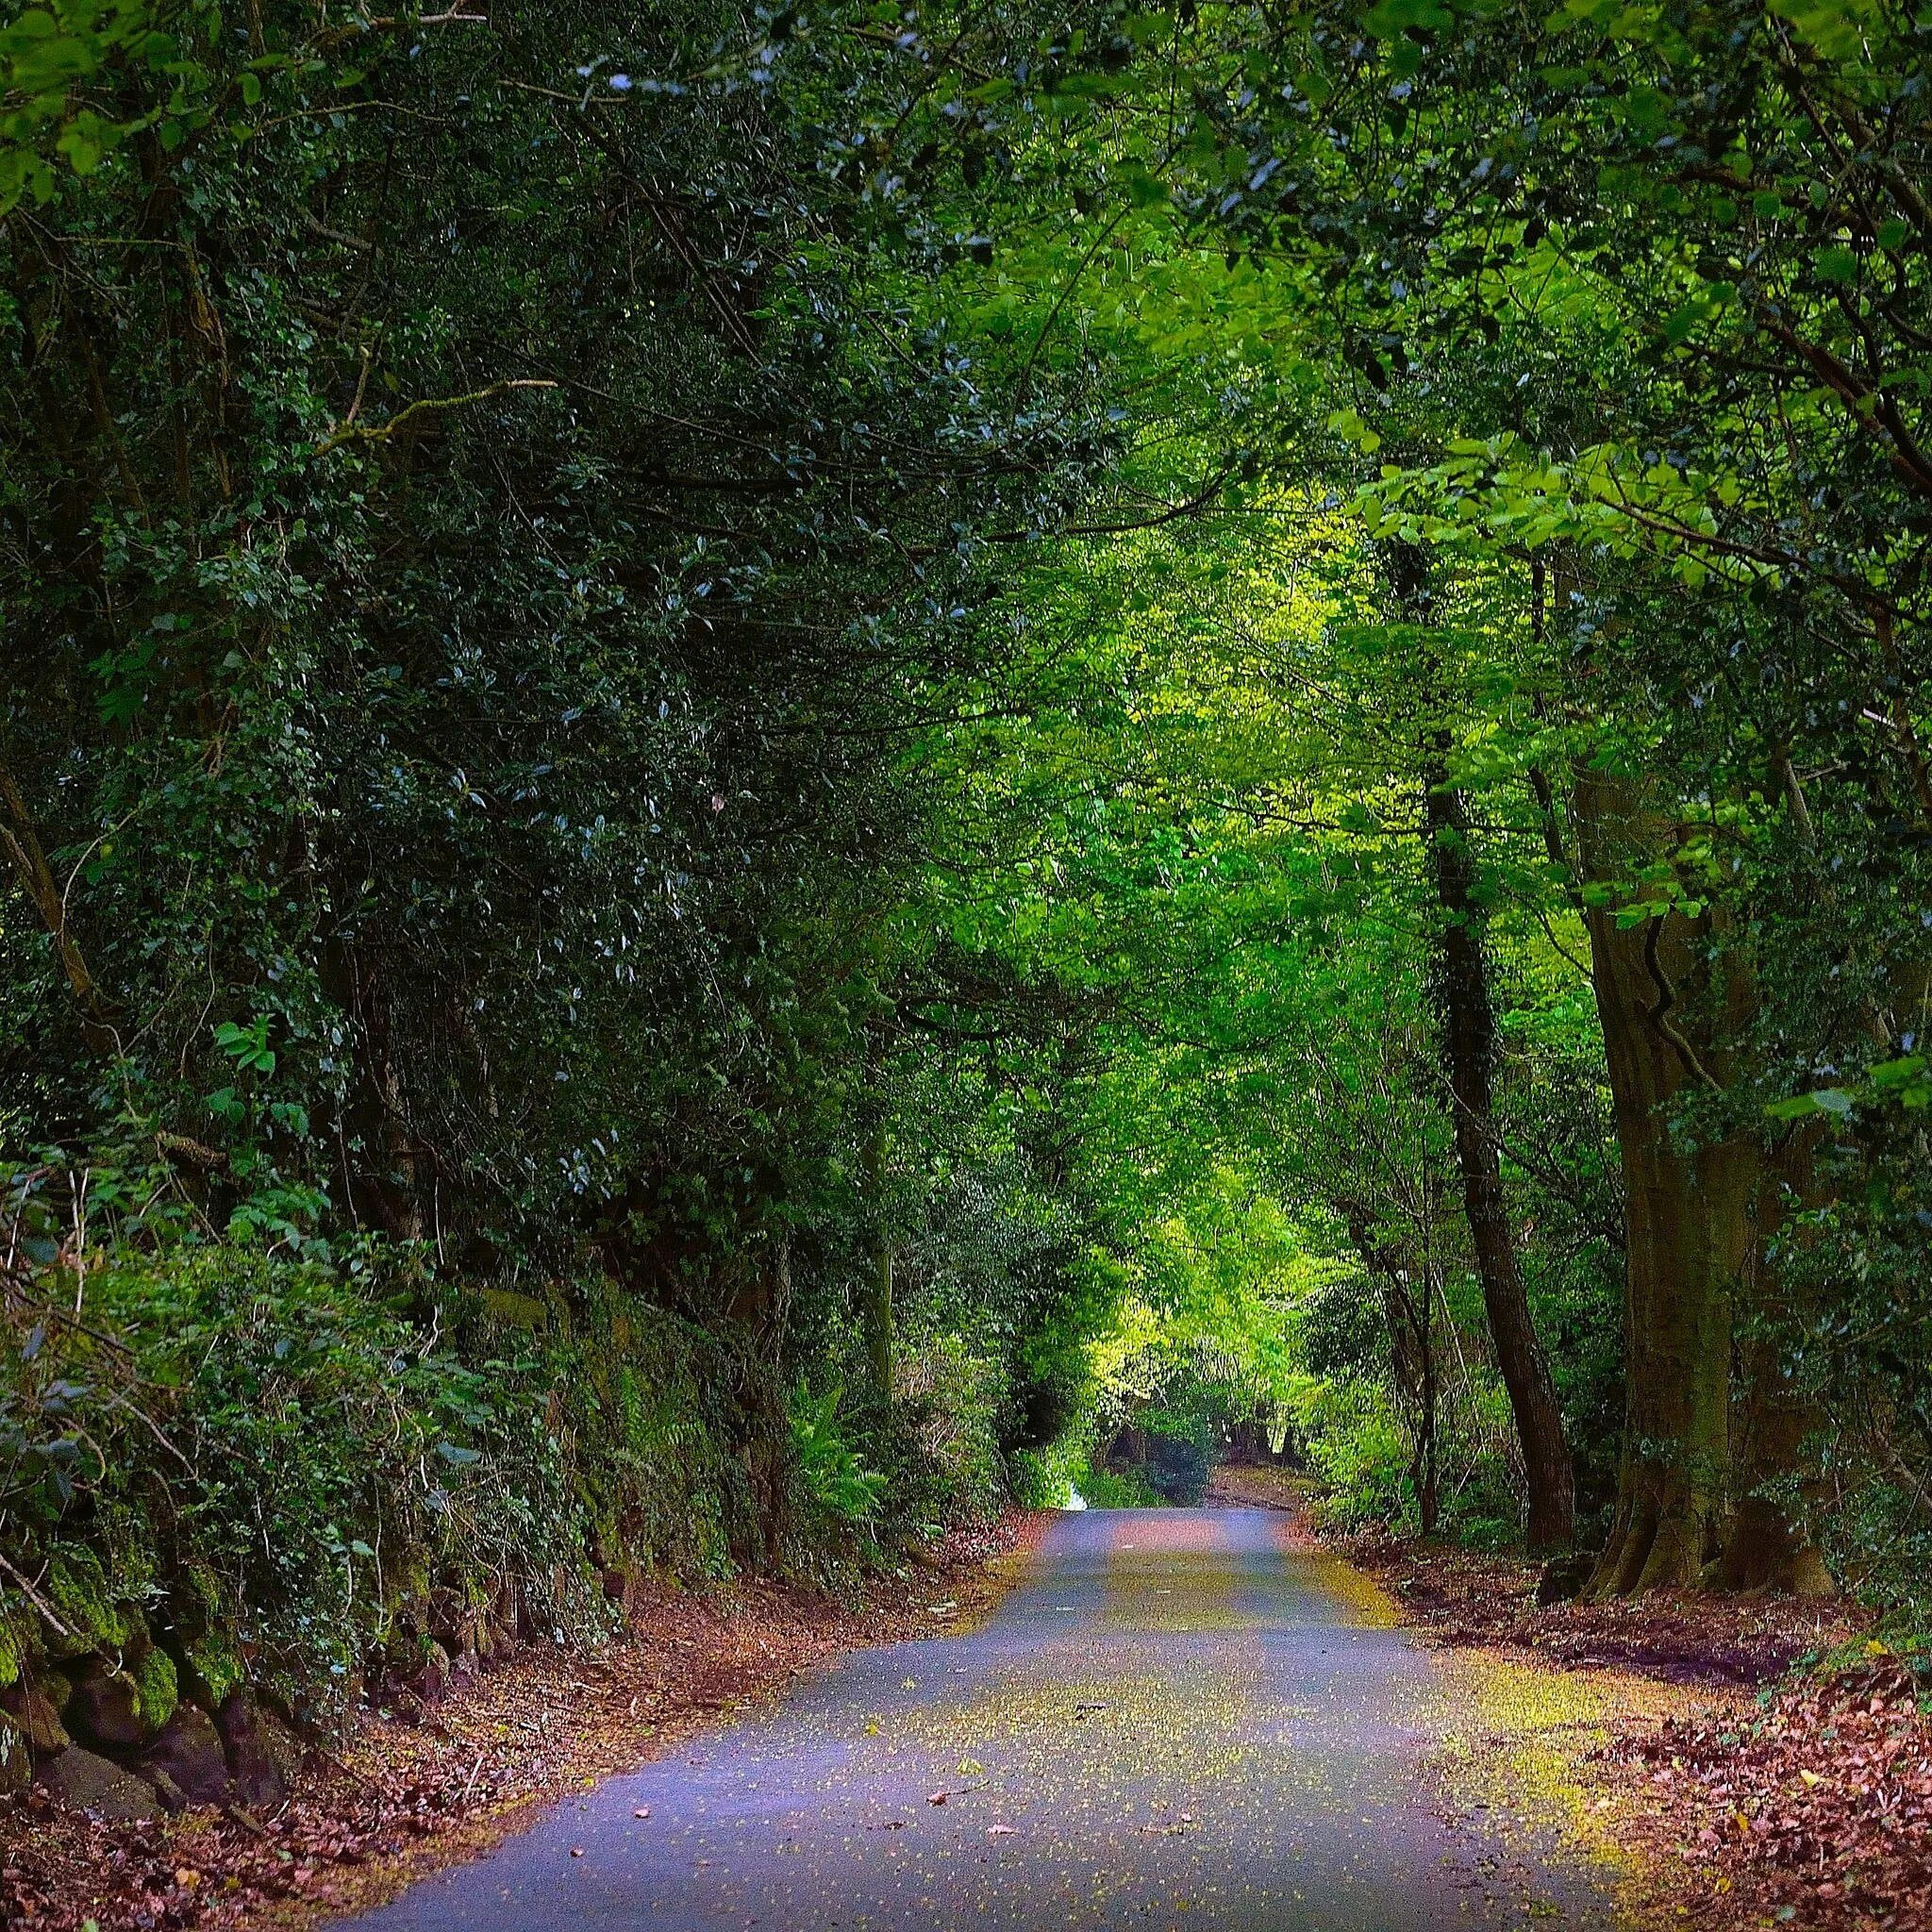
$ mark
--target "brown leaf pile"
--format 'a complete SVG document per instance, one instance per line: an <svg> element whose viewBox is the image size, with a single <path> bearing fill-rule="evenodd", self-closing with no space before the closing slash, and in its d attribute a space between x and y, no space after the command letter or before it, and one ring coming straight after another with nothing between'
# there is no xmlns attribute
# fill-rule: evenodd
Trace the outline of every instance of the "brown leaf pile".
<svg viewBox="0 0 1932 1932"><path fill-rule="evenodd" d="M1698 1916L1724 1924L1790 1924L1824 1932L1932 1926L1932 1737L1915 1678L1894 1659L1881 1656L1825 1680L1802 1680L1757 1709L1720 1717L1666 1720L1651 1734L1616 1742L1606 1756L1642 1784L1659 1849L1682 1861L1684 1888L1698 1901Z"/></svg>
<svg viewBox="0 0 1932 1932"><path fill-rule="evenodd" d="M1219 1464L1211 1474L1204 1500L1208 1506L1257 1507L1301 1516L1306 1514L1316 1485L1307 1474L1278 1464Z"/></svg>
<svg viewBox="0 0 1932 1932"><path fill-rule="evenodd" d="M1748 1598L1696 1591L1657 1592L1639 1598L1539 1607L1534 1598L1541 1569L1536 1564L1420 1542L1362 1539L1342 1546L1351 1559L1375 1575L1434 1642L1451 1645L1501 1646L1520 1650L1562 1668L1612 1668L1675 1684L1753 1687L1777 1678L1800 1658L1847 1640L1862 1622L1843 1605L1763 1597Z"/></svg>
<svg viewBox="0 0 1932 1932"><path fill-rule="evenodd" d="M203 1810L152 1823L96 1824L35 1790L0 1802L0 1925L76 1932L92 1918L106 1931L296 1924L388 1898L425 1870L485 1849L535 1806L655 1756L717 1715L783 1688L799 1671L838 1652L943 1629L991 1601L1004 1583L993 1563L1039 1536L1045 1520L1016 1514L996 1524L958 1530L899 1577L880 1580L849 1604L768 1582L741 1585L705 1594L631 1588L628 1639L593 1655L533 1645L436 1707L369 1712L340 1754L315 1750L288 1805L266 1820Z"/></svg>

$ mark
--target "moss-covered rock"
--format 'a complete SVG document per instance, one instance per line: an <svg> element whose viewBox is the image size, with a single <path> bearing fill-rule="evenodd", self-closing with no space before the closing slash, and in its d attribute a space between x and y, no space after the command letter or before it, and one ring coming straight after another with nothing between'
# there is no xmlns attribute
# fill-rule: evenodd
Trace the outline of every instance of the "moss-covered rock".
<svg viewBox="0 0 1932 1932"><path fill-rule="evenodd" d="M181 1646L189 1689L198 1703L216 1708L233 1692L247 1683L247 1667L240 1646L228 1630L216 1629Z"/></svg>
<svg viewBox="0 0 1932 1932"><path fill-rule="evenodd" d="M745 1363L701 1326L636 1302L603 1276L545 1289L524 1307L444 1286L442 1342L431 1344L407 1310L431 1291L407 1271L366 1276L216 1245L157 1257L122 1252L89 1273L93 1323L125 1347L113 1371L139 1374L170 1435L202 1446L190 1474L126 1402L91 1415L103 1463L83 1502L34 1524L25 1552L61 1632L13 1595L0 1605L0 1687L57 1665L87 1682L107 1724L142 1739L103 1747L129 1757L168 1723L182 1700L215 1711L240 1690L277 1694L325 1730L342 1723L370 1675L421 1673L428 1639L466 1665L520 1638L597 1642L620 1626L622 1595L607 1598L589 1553L621 1575L723 1576L751 1503L730 1423ZM75 1354L60 1369L77 1388L102 1373L89 1338L61 1328L46 1346Z"/></svg>
<svg viewBox="0 0 1932 1932"><path fill-rule="evenodd" d="M188 1561L169 1581L166 1603L167 1647L177 1667L180 1696L212 1711L247 1680L246 1657L236 1634L235 1617L215 1570L207 1562Z"/></svg>
<svg viewBox="0 0 1932 1932"><path fill-rule="evenodd" d="M158 1731L174 1716L179 1702L179 1681L175 1660L160 1647L149 1645L129 1662L128 1669L136 1684L139 1713L142 1723Z"/></svg>
<svg viewBox="0 0 1932 1932"><path fill-rule="evenodd" d="M120 1669L98 1657L85 1660L75 1675L64 1712L67 1726L80 1740L110 1754L131 1752L142 1746L169 1721L178 1704L178 1680L173 1659L156 1646L142 1644Z"/></svg>
<svg viewBox="0 0 1932 1932"><path fill-rule="evenodd" d="M43 1590L65 1627L64 1632L47 1628L45 1642L50 1655L75 1659L94 1651L117 1653L132 1640L140 1620L125 1604L114 1601L98 1555L92 1549L66 1546L56 1552L49 1560Z"/></svg>
<svg viewBox="0 0 1932 1932"><path fill-rule="evenodd" d="M57 1672L45 1671L0 1690L0 1709L19 1727L35 1757L52 1757L67 1747L71 1740L60 1715L72 1689L66 1677Z"/></svg>
<svg viewBox="0 0 1932 1932"><path fill-rule="evenodd" d="M24 1676L28 1659L33 1653L34 1630L25 1621L0 1614L0 1690L19 1683Z"/></svg>

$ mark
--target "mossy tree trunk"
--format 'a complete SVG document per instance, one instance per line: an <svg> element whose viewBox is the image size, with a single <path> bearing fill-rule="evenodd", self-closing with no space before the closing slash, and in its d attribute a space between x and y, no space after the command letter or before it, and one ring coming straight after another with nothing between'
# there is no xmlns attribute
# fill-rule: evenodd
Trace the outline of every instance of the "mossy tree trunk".
<svg viewBox="0 0 1932 1932"><path fill-rule="evenodd" d="M1814 1206L1829 1193L1817 1177L1814 1157L1820 1135L1813 1124L1793 1131L1766 1165L1757 1214L1756 1244L1741 1283L1739 1311L1749 1328L1733 1353L1738 1374L1731 1416L1734 1502L1712 1579L1725 1589L1775 1591L1808 1596L1830 1595L1836 1588L1816 1543L1790 1507L1789 1491L1803 1464L1806 1441L1821 1424L1817 1406L1792 1375L1777 1330L1807 1311L1790 1305L1789 1285L1778 1282L1768 1264L1769 1248L1789 1199Z"/></svg>
<svg viewBox="0 0 1932 1932"><path fill-rule="evenodd" d="M1787 1380L1776 1345L1767 1339L1754 1338L1741 1352L1741 1378L1733 1407L1734 1485L1737 1499L1724 1530L1722 1550L1708 1579L1727 1590L1773 1591L1805 1596L1832 1595L1837 1588L1816 1544L1772 1486L1789 1482L1801 1463L1804 1441L1818 1424L1811 1404Z"/></svg>

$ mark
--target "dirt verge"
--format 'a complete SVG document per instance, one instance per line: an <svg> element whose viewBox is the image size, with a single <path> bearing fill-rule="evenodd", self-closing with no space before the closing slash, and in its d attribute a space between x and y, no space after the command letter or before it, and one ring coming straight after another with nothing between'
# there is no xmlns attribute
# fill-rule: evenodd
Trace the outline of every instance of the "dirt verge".
<svg viewBox="0 0 1932 1932"><path fill-rule="evenodd" d="M1204 1501L1209 1507L1257 1507L1302 1516L1307 1513L1316 1486L1307 1474L1280 1465L1261 1463L1248 1464L1228 1463L1216 1466L1210 1475Z"/></svg>
<svg viewBox="0 0 1932 1932"><path fill-rule="evenodd" d="M267 1819L204 1808L161 1821L105 1824L59 1806L39 1788L0 1801L0 1924L45 1932L192 1927L296 1926L389 1898L431 1868L482 1852L545 1805L658 1755L722 1715L783 1690L799 1672L843 1651L941 1632L991 1607L1052 1517L1018 1511L991 1526L956 1531L900 1575L877 1580L846 1603L784 1586L744 1583L700 1595L668 1590L632 1594L629 1638L593 1655L532 1646L429 1709L369 1712L341 1752L312 1751L288 1804Z"/></svg>

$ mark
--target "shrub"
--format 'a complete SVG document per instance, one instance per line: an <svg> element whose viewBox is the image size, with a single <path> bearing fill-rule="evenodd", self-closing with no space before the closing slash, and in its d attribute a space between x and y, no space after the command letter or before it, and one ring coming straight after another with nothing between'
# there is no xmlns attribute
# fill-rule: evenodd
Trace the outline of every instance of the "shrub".
<svg viewBox="0 0 1932 1932"><path fill-rule="evenodd" d="M843 1387L835 1383L822 1394L813 1394L803 1384L794 1390L788 1408L796 1487L810 1507L847 1528L871 1534L888 1478L867 1465L845 1432L838 1412Z"/></svg>
<svg viewBox="0 0 1932 1932"><path fill-rule="evenodd" d="M1080 1482L1080 1493L1091 1508L1137 1508L1161 1507L1167 1500L1151 1486L1144 1472L1137 1467L1121 1472L1097 1463L1088 1469Z"/></svg>
<svg viewBox="0 0 1932 1932"><path fill-rule="evenodd" d="M1295 1393L1295 1422L1306 1444L1309 1464L1324 1489L1316 1512L1328 1523L1346 1527L1400 1520L1411 1499L1407 1491L1408 1445L1384 1390L1365 1380L1311 1380Z"/></svg>
<svg viewBox="0 0 1932 1932"><path fill-rule="evenodd" d="M1015 1502L1027 1508L1055 1508L1067 1507L1076 1488L1084 1494L1091 1478L1088 1443L1081 1434L1072 1433L1042 1447L1014 1450L1008 1457L1008 1480Z"/></svg>
<svg viewBox="0 0 1932 1932"><path fill-rule="evenodd" d="M952 1520L991 1518L1008 1500L1008 1474L998 1438L1005 1382L1000 1363L958 1334L940 1334L924 1338L901 1360L897 1381L902 1399L894 1405L920 1453L917 1496L910 1474L880 1460L893 1477L891 1503L894 1515L907 1515L937 1530Z"/></svg>
<svg viewBox="0 0 1932 1932"><path fill-rule="evenodd" d="M426 1623L432 1590L476 1599L514 1580L557 1628L588 1634L602 1624L602 1599L585 1574L583 1520L571 1493L566 1445L550 1426L548 1366L534 1354L465 1362L438 1330L404 1319L392 1282L216 1244L110 1260L43 1284L58 1291L12 1305L10 1377L3 1403L6 1541L17 1570L47 1576L44 1641L56 1647L120 1649L145 1627L207 1697L233 1687L243 1652L296 1702L348 1685L365 1658Z"/></svg>

